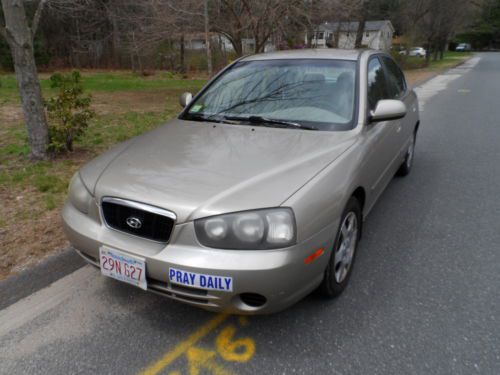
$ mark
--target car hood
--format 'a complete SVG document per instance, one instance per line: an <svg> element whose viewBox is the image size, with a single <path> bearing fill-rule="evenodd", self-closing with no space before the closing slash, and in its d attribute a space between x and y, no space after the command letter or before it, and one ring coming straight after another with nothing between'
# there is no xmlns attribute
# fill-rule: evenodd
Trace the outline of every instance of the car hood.
<svg viewBox="0 0 500 375"><path fill-rule="evenodd" d="M85 184L99 201L106 196L123 198L164 208L176 213L179 223L221 213L278 206L299 189L327 165L333 161L354 143L352 132L322 132L208 123L174 120L154 130L122 144L83 167L80 173Z"/></svg>

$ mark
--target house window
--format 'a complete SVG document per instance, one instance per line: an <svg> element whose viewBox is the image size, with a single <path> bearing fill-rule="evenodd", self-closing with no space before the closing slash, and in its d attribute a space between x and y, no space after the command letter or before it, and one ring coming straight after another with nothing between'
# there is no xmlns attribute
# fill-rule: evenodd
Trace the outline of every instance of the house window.
<svg viewBox="0 0 500 375"><path fill-rule="evenodd" d="M367 30L366 35L366 37L369 37L369 32Z"/></svg>
<svg viewBox="0 0 500 375"><path fill-rule="evenodd" d="M323 32L319 32L317 35L317 39L324 39L324 34Z"/></svg>

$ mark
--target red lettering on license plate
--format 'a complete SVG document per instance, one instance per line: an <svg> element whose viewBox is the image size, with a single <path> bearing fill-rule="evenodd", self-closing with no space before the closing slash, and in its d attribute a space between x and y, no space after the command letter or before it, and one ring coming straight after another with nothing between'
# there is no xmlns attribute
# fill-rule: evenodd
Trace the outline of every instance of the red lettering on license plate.
<svg viewBox="0 0 500 375"><path fill-rule="evenodd" d="M101 256L102 261L101 263L103 268L107 271L112 271L119 275L123 275L131 278L135 280L140 280L142 273L142 269L128 264L104 255Z"/></svg>

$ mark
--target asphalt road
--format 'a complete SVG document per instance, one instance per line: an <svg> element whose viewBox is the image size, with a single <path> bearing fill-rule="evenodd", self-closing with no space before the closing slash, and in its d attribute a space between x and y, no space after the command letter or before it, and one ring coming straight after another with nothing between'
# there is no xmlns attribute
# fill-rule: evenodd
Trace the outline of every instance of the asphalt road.
<svg viewBox="0 0 500 375"><path fill-rule="evenodd" d="M414 168L410 176L392 182L366 221L364 234L350 286L338 300L326 302L313 294L289 310L276 315L245 318L209 313L162 298L100 276L97 270L86 266L0 311L0 374L134 374L144 370L148 374L410 374L500 374L500 54L479 54L467 64L435 78L417 90L424 104Z"/></svg>

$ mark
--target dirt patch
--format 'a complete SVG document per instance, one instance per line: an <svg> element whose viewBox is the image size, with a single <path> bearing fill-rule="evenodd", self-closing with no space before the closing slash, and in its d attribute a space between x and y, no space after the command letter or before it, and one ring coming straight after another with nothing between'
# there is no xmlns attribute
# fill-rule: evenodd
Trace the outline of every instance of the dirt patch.
<svg viewBox="0 0 500 375"><path fill-rule="evenodd" d="M69 245L63 232L60 214L65 194L52 195L53 203L53 208L47 209L47 194L38 190L33 186L22 188L14 185L0 188L0 245L0 280L10 275L18 272L39 262L49 256L65 249ZM73 153L53 160L55 175L66 181L74 170L95 155L91 151L76 149ZM6 166L2 166L7 173L12 173L17 169L24 168L23 163L20 161Z"/></svg>
<svg viewBox="0 0 500 375"><path fill-rule="evenodd" d="M431 70L421 70L420 69L416 70L406 71L405 74L407 81L410 86L413 86L430 78L436 74L436 72Z"/></svg>
<svg viewBox="0 0 500 375"><path fill-rule="evenodd" d="M159 89L157 90L146 91L112 92L97 92L92 94L93 100L93 108L97 114L120 114L130 112L151 112L158 113L165 110L167 103L177 99L183 90L165 90ZM179 105L179 112L181 108Z"/></svg>
<svg viewBox="0 0 500 375"><path fill-rule="evenodd" d="M0 108L0 123L17 123L23 120L23 115L21 107L18 105L9 105L3 104Z"/></svg>
<svg viewBox="0 0 500 375"><path fill-rule="evenodd" d="M59 210L46 211L40 203L41 197L37 191L31 189L15 192L0 189L0 200L2 204L0 208L0 216L3 222L0 228L0 279L5 277L12 273L16 273L25 268L38 262L45 257L63 249L68 245L62 230Z"/></svg>

